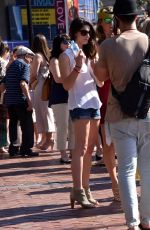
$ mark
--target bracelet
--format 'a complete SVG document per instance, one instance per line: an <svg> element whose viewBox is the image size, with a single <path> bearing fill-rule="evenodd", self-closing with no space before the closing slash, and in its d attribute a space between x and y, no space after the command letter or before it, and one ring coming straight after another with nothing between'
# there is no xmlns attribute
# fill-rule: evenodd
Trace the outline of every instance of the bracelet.
<svg viewBox="0 0 150 230"><path fill-rule="evenodd" d="M77 68L81 69L82 66L75 65L75 68Z"/></svg>
<svg viewBox="0 0 150 230"><path fill-rule="evenodd" d="M76 69L76 66L73 70L78 73L80 73L80 70Z"/></svg>

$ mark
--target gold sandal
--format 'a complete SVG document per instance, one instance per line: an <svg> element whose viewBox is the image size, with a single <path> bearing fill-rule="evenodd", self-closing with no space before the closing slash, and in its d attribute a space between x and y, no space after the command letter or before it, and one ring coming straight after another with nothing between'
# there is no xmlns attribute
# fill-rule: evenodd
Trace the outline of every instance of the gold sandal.
<svg viewBox="0 0 150 230"><path fill-rule="evenodd" d="M114 201L121 202L119 191L119 190L118 186L117 188L112 188L113 193L114 197Z"/></svg>
<svg viewBox="0 0 150 230"><path fill-rule="evenodd" d="M55 142L55 141L56 140L52 139L48 141L47 141L41 146L40 147L41 150L48 150L50 147L52 152Z"/></svg>

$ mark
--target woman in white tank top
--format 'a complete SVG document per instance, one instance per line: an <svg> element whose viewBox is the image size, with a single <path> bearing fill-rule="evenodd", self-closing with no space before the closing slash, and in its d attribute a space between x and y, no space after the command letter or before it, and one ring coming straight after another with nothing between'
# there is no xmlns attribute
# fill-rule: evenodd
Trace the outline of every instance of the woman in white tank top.
<svg viewBox="0 0 150 230"><path fill-rule="evenodd" d="M71 202L71 207L74 208L74 204L76 200L83 208L92 208L98 205L98 202L92 197L89 186L89 181L91 165L91 158L94 146L96 142L98 131L100 116L100 111L101 103L97 92L96 85L93 75L90 63L94 59L96 54L95 41L95 32L91 24L84 19L78 18L72 21L70 28L70 38L74 41L70 49L67 49L64 53L60 55L59 61L60 69L61 74L64 88L69 91L69 98L68 102L70 113L72 120L74 129L75 141L75 145L74 150L72 156L72 166L73 188L71 192L70 198Z"/></svg>

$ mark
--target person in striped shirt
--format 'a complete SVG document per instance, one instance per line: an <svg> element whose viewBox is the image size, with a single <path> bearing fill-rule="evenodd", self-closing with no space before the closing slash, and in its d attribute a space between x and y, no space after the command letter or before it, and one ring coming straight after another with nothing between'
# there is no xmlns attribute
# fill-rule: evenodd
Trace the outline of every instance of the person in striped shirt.
<svg viewBox="0 0 150 230"><path fill-rule="evenodd" d="M34 133L32 115L32 104L28 86L29 79L30 73L30 64L32 61L34 54L31 50L24 46L20 46L16 52L17 59L13 61L9 67L7 68L6 75L3 81L5 88L5 103L8 109L9 119L10 117L9 130L10 143L9 148L9 155L14 156L19 154L22 156L28 156L30 157L39 155L36 153L32 152L32 148L34 143ZM22 141L21 146L17 146L17 125L19 121L22 132Z"/></svg>

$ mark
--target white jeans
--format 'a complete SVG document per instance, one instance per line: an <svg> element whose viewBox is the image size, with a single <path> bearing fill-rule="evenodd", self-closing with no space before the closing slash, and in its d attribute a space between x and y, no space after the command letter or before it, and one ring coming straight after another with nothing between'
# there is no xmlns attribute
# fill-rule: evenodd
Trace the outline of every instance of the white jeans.
<svg viewBox="0 0 150 230"><path fill-rule="evenodd" d="M54 114L54 118L56 123L57 135L57 149L60 150L66 150L66 143L68 137L68 149L73 149L74 145L74 134L73 129L72 122L69 115L68 104L66 103L62 103L64 104L60 104L52 105L52 107Z"/></svg>
<svg viewBox="0 0 150 230"><path fill-rule="evenodd" d="M121 199L125 214L126 222L129 227L137 226L140 222L146 225L150 225L150 123L145 120L131 118L129 119L125 119L119 122L113 123L110 124L110 130L111 134L115 147L117 155L118 161L118 175ZM135 178L137 165L139 170L141 178L141 193L140 204L138 208L138 203L136 187L136 182Z"/></svg>

